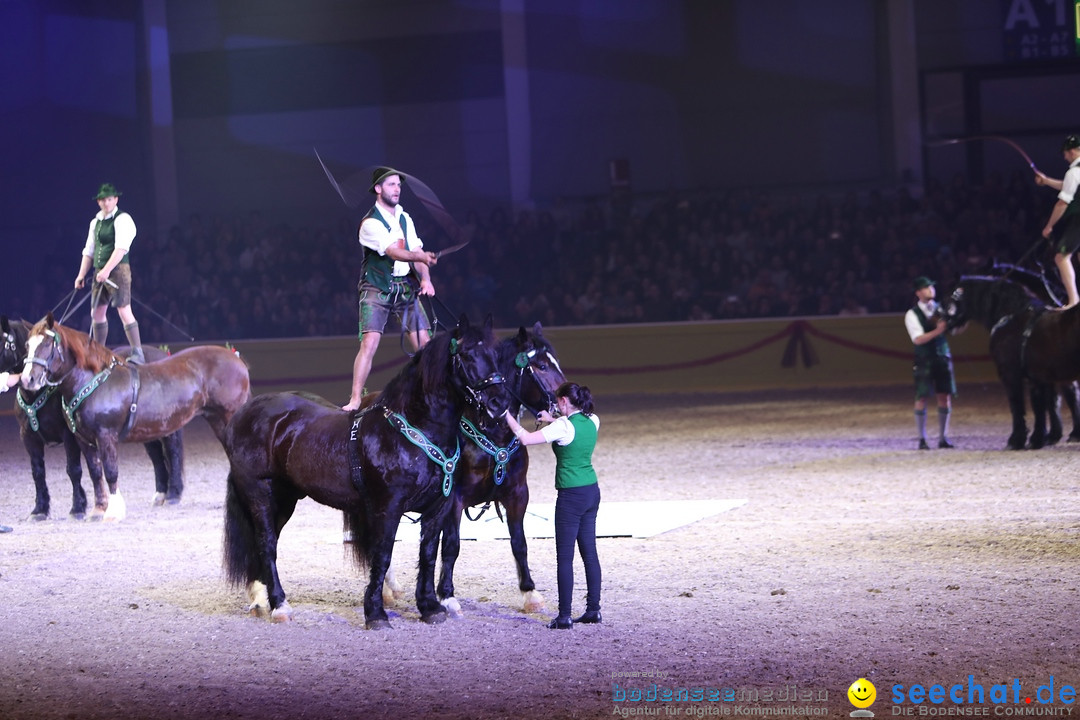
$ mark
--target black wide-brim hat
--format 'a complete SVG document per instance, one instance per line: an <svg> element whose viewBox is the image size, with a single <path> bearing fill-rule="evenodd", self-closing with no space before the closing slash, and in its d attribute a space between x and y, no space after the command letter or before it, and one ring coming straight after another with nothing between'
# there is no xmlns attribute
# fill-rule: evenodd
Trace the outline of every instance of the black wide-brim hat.
<svg viewBox="0 0 1080 720"><path fill-rule="evenodd" d="M375 186L380 184L387 178L393 175L398 175L404 178L404 174L397 170L390 167L378 167L373 172L371 185L369 189L369 193L375 193Z"/></svg>
<svg viewBox="0 0 1080 720"><path fill-rule="evenodd" d="M100 187L97 194L94 199L99 200L110 197L119 197L122 193L116 189L114 185L110 183L103 183Z"/></svg>
<svg viewBox="0 0 1080 720"><path fill-rule="evenodd" d="M913 289L917 291L918 290L936 285L935 281L926 276L919 276L913 280Z"/></svg>

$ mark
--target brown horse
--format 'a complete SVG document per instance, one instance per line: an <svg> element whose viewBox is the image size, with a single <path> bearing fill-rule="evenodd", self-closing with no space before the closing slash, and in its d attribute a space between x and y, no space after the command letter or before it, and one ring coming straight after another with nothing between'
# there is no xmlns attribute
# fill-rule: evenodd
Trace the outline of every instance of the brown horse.
<svg viewBox="0 0 1080 720"><path fill-rule="evenodd" d="M82 484L82 457L86 459L87 470L94 484L100 482L102 470L97 448L78 439L71 431L64 418L61 395L55 392L56 386L48 386L40 392L32 393L20 388L16 392L15 415L20 427L20 435L29 456L36 493L35 505L30 515L30 520L43 521L49 517L51 500L46 478L45 447L63 444L67 461L67 473L72 486L72 505L69 516L80 520L85 517L87 500ZM145 448L154 468L156 491L154 498L154 506L180 503L183 487L183 454L182 429L169 436L145 443ZM27 340L31 327L30 323L20 320L9 321L6 316L0 315L0 339L4 340L0 353L0 371L21 372L25 365ZM160 349L147 347L144 352L148 361L156 361L168 356ZM119 357L126 358L130 353L130 347L113 349Z"/></svg>
<svg viewBox="0 0 1080 720"><path fill-rule="evenodd" d="M146 442L172 434L198 415L204 415L218 439L223 440L225 427L233 415L250 398L250 383L247 365L231 349L214 346L199 346L182 350L161 361L139 366L128 364L84 333L56 323L51 313L32 327L27 343L27 362L22 375L22 386L33 393L51 384L58 387L64 402L64 412L75 434L83 441L97 446L103 467L104 483L95 483L95 507L91 517L102 517L109 506L109 495L117 490L118 442Z"/></svg>

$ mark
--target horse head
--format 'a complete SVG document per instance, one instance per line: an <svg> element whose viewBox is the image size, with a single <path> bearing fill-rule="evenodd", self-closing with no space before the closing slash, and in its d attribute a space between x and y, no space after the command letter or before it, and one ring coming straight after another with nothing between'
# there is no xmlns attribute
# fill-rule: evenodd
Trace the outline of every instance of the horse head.
<svg viewBox="0 0 1080 720"><path fill-rule="evenodd" d="M12 325L6 315L0 315L0 339L3 343L0 347L0 371L13 372L17 369L21 371L25 358L25 331L20 338L18 331L22 324Z"/></svg>
<svg viewBox="0 0 1080 720"><path fill-rule="evenodd" d="M457 326L450 332L447 344L453 375L465 399L466 403L494 418L503 415L509 407L511 396L505 385L504 379L498 368L492 324L492 317L489 313L483 326L478 327L470 324L467 316L462 315Z"/></svg>
<svg viewBox="0 0 1080 720"><path fill-rule="evenodd" d="M543 337L541 324L536 321L530 333L520 326L518 333L500 346L499 368L506 374L512 374L514 378L512 386L519 402L536 416L543 410L556 415L555 391L566 380L552 345Z"/></svg>
<svg viewBox="0 0 1080 720"><path fill-rule="evenodd" d="M58 385L62 377L70 371L70 353L65 351L59 325L50 311L46 317L31 328L27 341L27 351L22 376L22 385L31 391L37 391L48 385Z"/></svg>
<svg viewBox="0 0 1080 720"><path fill-rule="evenodd" d="M22 375L22 383L27 390L36 391L47 385L58 385L76 368L98 373L108 366L116 362L116 358L111 351L97 343L91 343L90 336L58 323L50 311L45 317L31 328L27 340L26 357Z"/></svg>

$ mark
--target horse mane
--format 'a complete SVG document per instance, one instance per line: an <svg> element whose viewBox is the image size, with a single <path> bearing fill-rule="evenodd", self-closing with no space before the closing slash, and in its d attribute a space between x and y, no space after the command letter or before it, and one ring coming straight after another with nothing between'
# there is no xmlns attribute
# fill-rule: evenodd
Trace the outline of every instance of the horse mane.
<svg viewBox="0 0 1080 720"><path fill-rule="evenodd" d="M67 326L54 322L50 328L50 316L34 324L30 331L30 335L44 335L49 329L55 332L60 336L62 346L71 356L76 366L96 373L100 372L114 362L116 357L108 348L94 341L86 334Z"/></svg>
<svg viewBox="0 0 1080 720"><path fill-rule="evenodd" d="M388 407L397 408L404 408L412 398L418 379L425 397L439 392L449 381L449 350L452 333L438 333L422 348L416 352L407 364L387 384L381 394L380 402Z"/></svg>
<svg viewBox="0 0 1080 720"><path fill-rule="evenodd" d="M1047 304L1021 283L1014 282L1006 278L987 276L963 276L960 282L973 290L978 290L980 294L989 297L989 303L985 300L977 300L994 321L1002 316L1019 312L1031 308L1038 310L1044 310Z"/></svg>
<svg viewBox="0 0 1080 720"><path fill-rule="evenodd" d="M1025 287L1044 303L1060 306L1062 304L1059 293L1052 285L1051 279L1040 266L1038 270L1022 266L994 261L989 268L992 277L1011 280Z"/></svg>

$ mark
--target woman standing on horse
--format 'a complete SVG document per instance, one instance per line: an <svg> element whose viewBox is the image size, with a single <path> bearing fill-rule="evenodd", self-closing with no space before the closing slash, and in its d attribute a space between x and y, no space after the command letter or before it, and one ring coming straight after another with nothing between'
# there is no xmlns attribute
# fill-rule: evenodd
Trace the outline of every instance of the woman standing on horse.
<svg viewBox="0 0 1080 720"><path fill-rule="evenodd" d="M592 624L600 622L601 569L597 553L595 528L600 496L597 477L591 461L600 422L598 416L593 413L594 405L589 388L567 381L556 390L556 401L559 417L554 419L546 410L539 413L539 419L550 424L534 432L528 432L508 413L504 416L515 435L524 446L551 442L556 458L556 486L555 531L559 603L558 616L547 626L552 629L571 629L574 623ZM575 541L582 557L587 582L586 613L571 621Z"/></svg>

